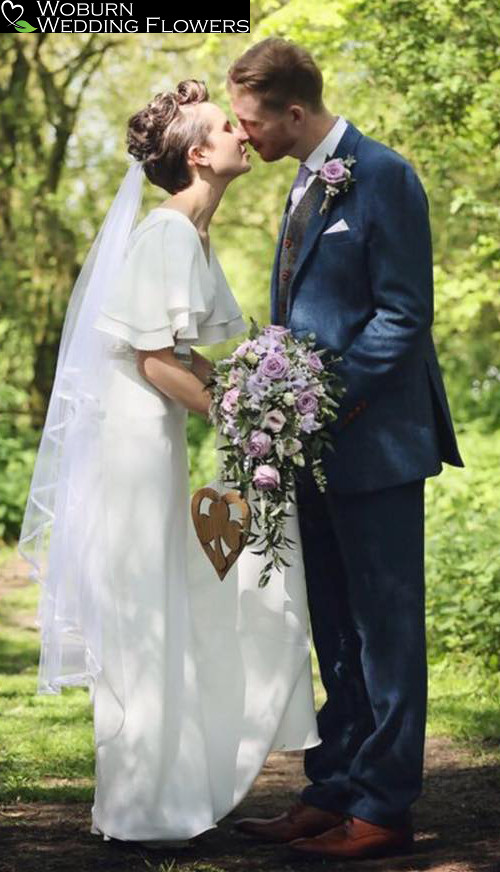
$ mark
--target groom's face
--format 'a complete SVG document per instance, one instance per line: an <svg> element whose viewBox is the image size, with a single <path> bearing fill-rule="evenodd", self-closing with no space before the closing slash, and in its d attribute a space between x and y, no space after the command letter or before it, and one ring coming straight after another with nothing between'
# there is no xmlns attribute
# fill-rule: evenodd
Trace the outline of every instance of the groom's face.
<svg viewBox="0 0 500 872"><path fill-rule="evenodd" d="M229 87L229 93L232 111L238 120L240 126L248 136L250 145L257 151L262 159L267 162L275 161L293 153L299 133L293 113L288 109L282 112L273 111L263 107L259 96L242 87L231 83Z"/></svg>

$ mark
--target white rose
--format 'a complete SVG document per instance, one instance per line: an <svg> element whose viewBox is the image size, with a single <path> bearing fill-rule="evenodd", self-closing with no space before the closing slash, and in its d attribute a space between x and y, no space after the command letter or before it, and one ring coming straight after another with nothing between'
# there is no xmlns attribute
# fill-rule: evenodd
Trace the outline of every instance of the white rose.
<svg viewBox="0 0 500 872"><path fill-rule="evenodd" d="M258 363L259 359L258 355L253 351L248 351L245 355L245 357L246 361L250 364L254 364Z"/></svg>
<svg viewBox="0 0 500 872"><path fill-rule="evenodd" d="M283 402L288 406L293 406L295 403L295 397L293 393L294 392L285 392L283 395Z"/></svg>
<svg viewBox="0 0 500 872"><path fill-rule="evenodd" d="M286 456L290 456L299 452L302 447L302 443L300 440L293 438L287 438L285 442L284 452Z"/></svg>

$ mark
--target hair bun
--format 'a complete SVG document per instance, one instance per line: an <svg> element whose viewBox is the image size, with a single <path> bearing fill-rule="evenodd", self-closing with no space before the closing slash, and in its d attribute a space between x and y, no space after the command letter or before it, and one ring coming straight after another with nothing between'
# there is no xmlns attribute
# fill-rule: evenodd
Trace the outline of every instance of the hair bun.
<svg viewBox="0 0 500 872"><path fill-rule="evenodd" d="M190 103L196 103L204 101L208 99L208 91L204 82L205 81L193 80L185 80L179 83L176 90L175 95L179 105Z"/></svg>
<svg viewBox="0 0 500 872"><path fill-rule="evenodd" d="M209 99L208 90L204 82L193 79L180 81L175 90L162 92L158 94L144 107L129 118L126 136L127 150L135 159L143 163L145 173L149 180L171 193L185 188L190 182L190 175L185 156L187 149L193 143L206 144L210 129L210 123L205 119L200 119L194 114L184 111L183 107L193 106Z"/></svg>
<svg viewBox="0 0 500 872"><path fill-rule="evenodd" d="M139 161L151 159L153 160L161 155L163 147L164 132L178 112L178 105L177 94L170 92L163 92L158 94L148 103L146 107L135 114L128 120L127 141L128 152Z"/></svg>

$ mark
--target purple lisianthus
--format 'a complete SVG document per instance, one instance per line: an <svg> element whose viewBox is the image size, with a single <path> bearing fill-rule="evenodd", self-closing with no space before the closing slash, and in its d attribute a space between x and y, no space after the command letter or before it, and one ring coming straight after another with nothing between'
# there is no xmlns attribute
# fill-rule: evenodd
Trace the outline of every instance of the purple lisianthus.
<svg viewBox="0 0 500 872"><path fill-rule="evenodd" d="M269 325L262 329L264 333L268 334L283 335L291 333L290 329L280 325Z"/></svg>
<svg viewBox="0 0 500 872"><path fill-rule="evenodd" d="M233 411L237 404L240 393L240 389L234 387L224 393L221 405L224 411L230 413Z"/></svg>
<svg viewBox="0 0 500 872"><path fill-rule="evenodd" d="M309 353L307 358L309 366L314 372L321 372L324 368L321 359L317 353L313 351Z"/></svg>
<svg viewBox="0 0 500 872"><path fill-rule="evenodd" d="M300 426L303 432L310 433L316 430L321 429L321 424L315 420L314 414L312 412L306 414L302 416Z"/></svg>
<svg viewBox="0 0 500 872"><path fill-rule="evenodd" d="M264 357L259 368L259 374L271 379L279 379L286 375L290 367L290 363L287 357L279 353L271 352Z"/></svg>
<svg viewBox="0 0 500 872"><path fill-rule="evenodd" d="M256 488L263 490L275 490L280 484L281 480L279 472L276 468L270 465L260 465L255 472L252 480Z"/></svg>
<svg viewBox="0 0 500 872"><path fill-rule="evenodd" d="M235 419L230 416L225 420L224 430L233 440L235 444L240 444L242 440L241 439L241 435L236 425Z"/></svg>
<svg viewBox="0 0 500 872"><path fill-rule="evenodd" d="M281 340L281 336L277 334L271 333L263 334L259 338L259 344L262 349L265 349L265 352L274 351L278 352L283 350L283 344Z"/></svg>
<svg viewBox="0 0 500 872"><path fill-rule="evenodd" d="M315 413L318 407L318 401L316 395L311 391L304 391L297 396L296 406L298 411L302 414Z"/></svg>
<svg viewBox="0 0 500 872"><path fill-rule="evenodd" d="M350 177L351 174L349 170L340 159L336 159L335 158L324 163L320 170L319 177L326 182L330 184L336 184L342 182Z"/></svg>
<svg viewBox="0 0 500 872"><path fill-rule="evenodd" d="M266 414L262 423L262 427L267 428L271 430L275 433L280 432L286 422L286 418L284 414L278 409L273 409Z"/></svg>
<svg viewBox="0 0 500 872"><path fill-rule="evenodd" d="M246 339L234 350L232 357L244 356L246 352L252 348L252 344L250 340Z"/></svg>
<svg viewBox="0 0 500 872"><path fill-rule="evenodd" d="M229 377L229 384L233 385L237 385L243 375L243 371L239 368L235 367L230 370Z"/></svg>
<svg viewBox="0 0 500 872"><path fill-rule="evenodd" d="M296 391L301 391L309 386L309 382L303 375L297 374L290 378L288 383L290 387L291 387Z"/></svg>
<svg viewBox="0 0 500 872"><path fill-rule="evenodd" d="M254 348L252 350L258 355L262 357L268 353L269 349L266 344L259 341L259 342L255 344Z"/></svg>
<svg viewBox="0 0 500 872"><path fill-rule="evenodd" d="M253 430L244 446L245 453L252 457L265 457L269 452L272 445L272 439L268 434L260 430Z"/></svg>
<svg viewBox="0 0 500 872"><path fill-rule="evenodd" d="M261 400L265 395L267 386L267 382L258 372L248 376L246 386L251 398Z"/></svg>

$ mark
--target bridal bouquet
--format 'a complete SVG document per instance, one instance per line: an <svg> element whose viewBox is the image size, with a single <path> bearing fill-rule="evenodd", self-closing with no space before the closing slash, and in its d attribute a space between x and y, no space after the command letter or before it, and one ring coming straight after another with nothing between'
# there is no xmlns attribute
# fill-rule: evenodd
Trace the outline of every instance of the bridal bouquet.
<svg viewBox="0 0 500 872"><path fill-rule="evenodd" d="M326 482L321 461L323 447L333 448L330 434L326 430L327 423L337 418L335 397L345 392L337 375L327 370L321 359L327 350L314 351L314 333L304 340L295 340L288 329L274 324L260 329L253 318L247 339L237 347L231 356L215 363L213 375L206 386L212 392L209 419L229 439L219 450L225 452L221 478L232 483L247 500L251 486L256 496L254 516L258 533L249 532L248 543L262 545L262 550L252 552L269 557L259 579L259 587L267 585L273 567L289 566L280 553L280 548L295 544L285 535L286 503L293 500L295 471L309 460L314 478L320 490L325 491ZM332 358L333 364L342 358Z"/></svg>

